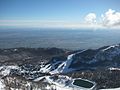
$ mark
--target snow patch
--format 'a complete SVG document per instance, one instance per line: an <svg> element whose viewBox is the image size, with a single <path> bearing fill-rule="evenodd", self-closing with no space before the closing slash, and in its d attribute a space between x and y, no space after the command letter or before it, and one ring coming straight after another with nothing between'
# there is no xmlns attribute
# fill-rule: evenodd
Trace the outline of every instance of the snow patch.
<svg viewBox="0 0 120 90"><path fill-rule="evenodd" d="M13 69L19 69L19 67L17 66L1 66L0 69L1 73L0 71L0 75L6 76L10 74L10 70Z"/></svg>
<svg viewBox="0 0 120 90"><path fill-rule="evenodd" d="M116 68L112 67L108 69L112 71L116 70L120 71L120 68Z"/></svg>
<svg viewBox="0 0 120 90"><path fill-rule="evenodd" d="M33 80L33 81L37 82L45 78L45 76L41 77L40 77Z"/></svg>
<svg viewBox="0 0 120 90"><path fill-rule="evenodd" d="M5 90L5 84L4 86L3 81L4 80L0 79L0 90Z"/></svg>

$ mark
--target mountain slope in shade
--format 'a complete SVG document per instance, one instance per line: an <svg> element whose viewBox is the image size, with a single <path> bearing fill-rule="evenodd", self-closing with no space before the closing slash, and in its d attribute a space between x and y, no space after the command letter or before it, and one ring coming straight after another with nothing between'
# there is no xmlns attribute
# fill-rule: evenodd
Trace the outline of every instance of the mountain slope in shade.
<svg viewBox="0 0 120 90"><path fill-rule="evenodd" d="M53 63L49 63L44 67L40 70L46 72L50 72L51 74L62 73L66 73L78 70L92 70L100 68L118 67L120 66L120 45L118 44L119 45L107 46L94 50L90 49L76 52L69 55L68 55L66 60L56 60L54 59L55 62Z"/></svg>

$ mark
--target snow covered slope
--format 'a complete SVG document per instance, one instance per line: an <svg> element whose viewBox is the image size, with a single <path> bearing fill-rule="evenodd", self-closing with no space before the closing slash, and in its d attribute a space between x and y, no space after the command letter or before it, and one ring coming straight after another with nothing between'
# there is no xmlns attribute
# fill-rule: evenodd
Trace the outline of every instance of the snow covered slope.
<svg viewBox="0 0 120 90"><path fill-rule="evenodd" d="M4 86L3 81L4 80L0 79L0 90L5 90L5 84Z"/></svg>
<svg viewBox="0 0 120 90"><path fill-rule="evenodd" d="M58 66L58 68L50 72L51 74L58 73L64 73L62 72L66 73L74 70L70 68L69 67L71 63L72 63L74 54L72 54L68 56L66 61L65 61Z"/></svg>

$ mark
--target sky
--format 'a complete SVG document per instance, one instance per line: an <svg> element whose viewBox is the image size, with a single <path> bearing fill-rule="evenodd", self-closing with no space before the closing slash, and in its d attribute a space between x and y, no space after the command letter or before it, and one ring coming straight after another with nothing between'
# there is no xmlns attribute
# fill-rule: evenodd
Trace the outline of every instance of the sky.
<svg viewBox="0 0 120 90"><path fill-rule="evenodd" d="M0 26L7 27L5 26L12 27L10 26L15 27L60 27L79 28L84 28L87 26L88 28L95 27L113 27L118 28L120 25L120 0L0 0Z"/></svg>

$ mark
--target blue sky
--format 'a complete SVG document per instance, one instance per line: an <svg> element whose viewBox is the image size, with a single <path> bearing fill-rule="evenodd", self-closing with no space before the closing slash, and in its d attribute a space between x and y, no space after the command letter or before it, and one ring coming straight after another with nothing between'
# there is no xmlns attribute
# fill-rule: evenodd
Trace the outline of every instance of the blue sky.
<svg viewBox="0 0 120 90"><path fill-rule="evenodd" d="M14 20L18 21L21 20L25 21L26 20L31 21L38 20L42 22L43 21L49 21L54 22L52 21L60 22L58 21L71 22L84 22L84 18L87 14L91 13L95 13L96 17L95 19L99 21L99 19L101 16L101 14L103 14L109 10L110 9L115 10L115 12L119 12L120 10L120 0L0 0L0 20L6 20L6 23L8 19L10 24L10 20ZM1 24L2 22L2 21L0 22ZM33 22L36 23L38 22ZM4 22L5 24L5 21ZM22 24L22 21L21 22ZM7 24L8 26L8 23Z"/></svg>

